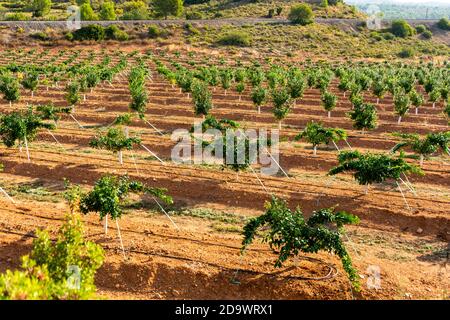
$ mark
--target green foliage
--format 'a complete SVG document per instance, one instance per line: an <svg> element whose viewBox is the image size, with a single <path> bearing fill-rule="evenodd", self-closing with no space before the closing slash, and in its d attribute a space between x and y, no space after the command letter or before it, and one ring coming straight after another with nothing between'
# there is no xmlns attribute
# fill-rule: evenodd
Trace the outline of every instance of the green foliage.
<svg viewBox="0 0 450 320"><path fill-rule="evenodd" d="M355 179L360 185L366 185L376 183L381 183L388 179L392 179L396 180L400 178L401 174L415 173L420 174L423 172L418 167L409 164L401 157L394 157L384 154L374 154L370 153L362 154L358 151L343 151L338 156L339 165L329 171L328 175L335 175L344 172L352 172Z"/></svg>
<svg viewBox="0 0 450 320"><path fill-rule="evenodd" d="M394 97L394 109L397 114L401 117L405 115L409 110L411 103L411 102L408 95L407 95L403 92L398 92Z"/></svg>
<svg viewBox="0 0 450 320"><path fill-rule="evenodd" d="M99 41L104 40L105 36L105 31L103 27L99 25L90 25L82 27L80 29L76 30L72 33L73 40L78 41L92 40Z"/></svg>
<svg viewBox="0 0 450 320"><path fill-rule="evenodd" d="M212 101L212 96L207 84L202 81L195 79L192 84L192 98L194 106L194 111L195 115L208 115L209 111L213 106Z"/></svg>
<svg viewBox="0 0 450 320"><path fill-rule="evenodd" d="M105 149L114 153L116 153L125 149L130 151L133 147L133 145L140 145L141 141L138 137L126 137L125 133L119 128L111 128L104 134L100 133L94 138L90 141L89 146L93 148L100 149Z"/></svg>
<svg viewBox="0 0 450 320"><path fill-rule="evenodd" d="M57 240L53 243L47 231L37 231L37 238L33 242L33 248L31 254L22 258L22 270L8 271L0 276L0 300L67 300L90 299L94 298L96 289L94 282L95 273L103 263L103 251L100 246L92 242L86 241L83 237L82 223L77 215L68 215L64 224L59 231ZM78 275L73 272L78 271Z"/></svg>
<svg viewBox="0 0 450 320"><path fill-rule="evenodd" d="M251 39L249 34L241 31L231 31L221 36L217 41L217 43L221 45L232 46L246 47L250 46L251 42Z"/></svg>
<svg viewBox="0 0 450 320"><path fill-rule="evenodd" d="M144 20L148 19L148 7L146 3L146 2L140 0L138 1L129 1L125 2L123 8L123 12L124 12L121 18L123 20Z"/></svg>
<svg viewBox="0 0 450 320"><path fill-rule="evenodd" d="M314 148L319 145L323 144L327 145L332 142L337 142L341 140L347 140L347 134L345 130L337 128L328 128L324 127L322 123L309 122L304 130L295 137L296 141L303 139L312 144Z"/></svg>
<svg viewBox="0 0 450 320"><path fill-rule="evenodd" d="M154 9L157 16L166 18L170 15L177 17L181 15L183 11L183 0L153 0L152 4Z"/></svg>
<svg viewBox="0 0 450 320"><path fill-rule="evenodd" d="M15 102L19 100L20 98L20 84L17 78L11 75L4 75L0 77L0 90L4 95L4 99L11 102Z"/></svg>
<svg viewBox="0 0 450 320"><path fill-rule="evenodd" d="M314 15L311 6L305 3L301 3L292 7L288 16L288 18L292 23L296 24L305 25L313 23L314 19Z"/></svg>
<svg viewBox="0 0 450 320"><path fill-rule="evenodd" d="M55 124L60 120L61 116L61 114L67 114L71 112L73 110L70 108L60 107L56 107L52 104L48 104L44 105L38 105L36 108L38 115L42 120L51 120L55 122Z"/></svg>
<svg viewBox="0 0 450 320"><path fill-rule="evenodd" d="M354 109L347 114L353 122L353 127L359 130L365 129L370 130L377 128L377 122L378 118L377 114L377 110L374 105L366 103L362 103L354 106Z"/></svg>
<svg viewBox="0 0 450 320"><path fill-rule="evenodd" d="M259 109L262 104L265 103L267 94L267 90L261 86L257 86L252 90L251 97L253 102L255 106Z"/></svg>
<svg viewBox="0 0 450 320"><path fill-rule="evenodd" d="M416 90L412 90L409 95L412 105L416 107L417 108L421 106L424 102L424 98L422 94L418 93Z"/></svg>
<svg viewBox="0 0 450 320"><path fill-rule="evenodd" d="M442 20L441 18L437 24L438 28L442 29L443 30L448 30L446 31L450 30L450 21L446 18L442 18Z"/></svg>
<svg viewBox="0 0 450 320"><path fill-rule="evenodd" d="M280 121L286 117L290 111L292 103L291 97L287 89L283 87L282 89L281 87L271 91L271 96L273 104L273 108L272 111L276 119Z"/></svg>
<svg viewBox="0 0 450 320"><path fill-rule="evenodd" d="M215 129L220 131L223 133L225 133L227 129L235 129L239 128L239 124L236 122L231 120L225 119L217 120L214 116L210 115L207 115L204 121L202 121L201 126L201 132L204 132L209 129ZM193 126L190 131L191 133L195 131L195 127Z"/></svg>
<svg viewBox="0 0 450 320"><path fill-rule="evenodd" d="M397 144L392 150L393 153L404 148L409 148L417 154L422 156L427 157L435 153L440 149L448 154L450 151L449 147L450 141L450 131L446 131L448 132L430 133L423 138L416 134L408 134L396 133L392 135L399 137L403 139L403 141Z"/></svg>
<svg viewBox="0 0 450 320"><path fill-rule="evenodd" d="M33 91L35 91L38 85L39 81L39 75L38 73L34 71L30 71L25 74L23 80L22 79L22 84L24 88Z"/></svg>
<svg viewBox="0 0 450 320"><path fill-rule="evenodd" d="M132 99L130 105L130 109L138 113L141 118L145 116L146 107L148 102L148 93L145 87L145 79L148 74L148 70L142 65L139 65L132 68L129 77L129 88Z"/></svg>
<svg viewBox="0 0 450 320"><path fill-rule="evenodd" d="M410 47L406 48L403 48L398 54L399 57L402 58L409 58L414 57L415 53L414 49Z"/></svg>
<svg viewBox="0 0 450 320"><path fill-rule="evenodd" d="M337 96L330 92L327 91L322 94L321 98L323 105L324 109L329 112L333 110L336 106L337 102Z"/></svg>
<svg viewBox="0 0 450 320"><path fill-rule="evenodd" d="M298 207L295 211L291 211L284 200L272 196L272 200L266 204L266 211L263 215L251 219L244 227L244 238L242 244L242 253L252 243L257 235L258 230L266 230L262 241L268 244L272 250L276 250L280 252L274 267L281 267L286 260L293 256L297 256L300 252L311 253L316 253L320 251L325 251L335 254L340 258L344 268L352 284L356 289L360 288L357 272L352 265L351 259L340 236L344 231L343 226L347 224L355 224L359 222L359 218L344 211L336 212L334 207L313 212L309 219L305 219L303 212Z"/></svg>
<svg viewBox="0 0 450 320"><path fill-rule="evenodd" d="M70 106L74 106L75 104L79 102L80 98L80 93L79 95L80 89L80 83L76 81L71 81L73 82L69 82L66 86L66 94L65 96L66 100Z"/></svg>
<svg viewBox="0 0 450 320"><path fill-rule="evenodd" d="M30 8L33 13L33 17L41 17L47 15L50 11L52 5L52 1L50 0L32 0L30 7Z"/></svg>
<svg viewBox="0 0 450 320"><path fill-rule="evenodd" d="M82 21L95 21L99 20L99 18L97 14L94 11L89 3L84 3L86 4L81 5L80 10L80 16Z"/></svg>
<svg viewBox="0 0 450 320"><path fill-rule="evenodd" d="M391 29L391 33L398 37L406 38L415 34L415 29L404 20L400 19L401 20L395 20L392 22Z"/></svg>
<svg viewBox="0 0 450 320"><path fill-rule="evenodd" d="M4 144L8 147L12 147L16 144L16 140L20 144L24 143L25 139L30 142L34 140L39 129L43 128L50 129L54 129L54 125L50 124L44 123L40 117L32 112L32 108L30 108L25 112L12 112L12 113L0 116L0 136Z"/></svg>
<svg viewBox="0 0 450 320"><path fill-rule="evenodd" d="M109 21L116 20L117 18L115 10L114 2L109 0L104 2L103 2L100 7L100 9L99 16L101 20Z"/></svg>
<svg viewBox="0 0 450 320"><path fill-rule="evenodd" d="M171 204L173 201L171 197L166 195L166 190L158 188L151 188L140 182L131 180L127 176L115 177L117 176L106 175L99 179L96 183L92 191L82 195L80 201L80 211L85 214L92 212L98 212L101 220L108 215L114 220L120 218L123 212L122 203L128 196L130 192L138 194L148 194L155 197L158 197L166 203Z"/></svg>
<svg viewBox="0 0 450 320"><path fill-rule="evenodd" d="M127 41L129 38L128 34L124 31L120 29L115 25L111 25L105 28L105 39L110 40Z"/></svg>

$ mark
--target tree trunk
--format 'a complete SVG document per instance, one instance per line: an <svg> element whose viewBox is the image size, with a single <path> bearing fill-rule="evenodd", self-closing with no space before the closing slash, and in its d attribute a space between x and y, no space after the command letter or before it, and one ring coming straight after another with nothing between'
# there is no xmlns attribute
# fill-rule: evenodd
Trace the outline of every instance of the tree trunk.
<svg viewBox="0 0 450 320"><path fill-rule="evenodd" d="M317 154L317 145L314 145L313 148L313 155L316 156Z"/></svg>
<svg viewBox="0 0 450 320"><path fill-rule="evenodd" d="M281 122L281 119L278 123L278 126L280 132L281 130L282 120Z"/></svg>
<svg viewBox="0 0 450 320"><path fill-rule="evenodd" d="M332 117L331 116L331 111L328 111L328 118Z"/></svg>
<svg viewBox="0 0 450 320"><path fill-rule="evenodd" d="M120 243L124 258L126 258L123 242L120 229L117 218L116 220L116 224L118 232L118 236L119 236Z"/></svg>
<svg viewBox="0 0 450 320"><path fill-rule="evenodd" d="M435 108L436 101L435 103L434 101L432 107Z"/></svg>
<svg viewBox="0 0 450 320"><path fill-rule="evenodd" d="M379 105L379 103L380 99L378 97L377 100L376 104Z"/></svg>
<svg viewBox="0 0 450 320"><path fill-rule="evenodd" d="M368 189L369 185L367 184L366 183L364 192L367 196L368 192Z"/></svg>
<svg viewBox="0 0 450 320"><path fill-rule="evenodd" d="M30 162L30 155L28 146L26 134L24 137L24 141L26 149L28 162Z"/></svg>
<svg viewBox="0 0 450 320"><path fill-rule="evenodd" d="M398 124L400 124L402 119L402 116L399 116L398 120Z"/></svg>
<svg viewBox="0 0 450 320"><path fill-rule="evenodd" d="M120 165L123 165L123 152L121 151L120 150L118 154L119 156L119 161Z"/></svg>
<svg viewBox="0 0 450 320"><path fill-rule="evenodd" d="M420 156L420 167L424 166L423 165L424 160L424 156L422 153Z"/></svg>
<svg viewBox="0 0 450 320"><path fill-rule="evenodd" d="M415 114L418 115L418 108L416 106L415 110Z"/></svg>
<svg viewBox="0 0 450 320"><path fill-rule="evenodd" d="M105 235L109 234L108 233L108 215L106 215L105 218L104 227Z"/></svg>
<svg viewBox="0 0 450 320"><path fill-rule="evenodd" d="M261 106L258 106L258 114L262 113L261 112Z"/></svg>

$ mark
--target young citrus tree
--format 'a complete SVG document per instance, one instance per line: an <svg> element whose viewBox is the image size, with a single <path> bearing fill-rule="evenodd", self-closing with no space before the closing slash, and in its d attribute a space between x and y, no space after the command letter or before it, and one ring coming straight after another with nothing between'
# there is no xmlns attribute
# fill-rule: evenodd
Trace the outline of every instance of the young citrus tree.
<svg viewBox="0 0 450 320"><path fill-rule="evenodd" d="M124 253L123 243L118 222L123 213L123 203L128 197L130 193L141 194L139 195L147 194L153 197L156 197L168 204L174 203L173 202L172 198L166 194L167 190L159 188L152 188L138 181L130 180L127 176L115 177L117 176L106 175L97 180L93 189L89 192L81 195L80 200L80 212L87 214L91 212L95 212L99 214L101 220L105 219L105 234L107 234L108 228L108 216L117 223L116 224L120 240L123 253Z"/></svg>
<svg viewBox="0 0 450 320"><path fill-rule="evenodd" d="M313 145L314 155L317 155L317 146L323 144L327 145L332 142L335 143L342 140L346 140L347 134L344 129L334 128L326 128L320 123L313 122L309 122L304 130L295 137L295 140L305 139L305 140Z"/></svg>
<svg viewBox="0 0 450 320"><path fill-rule="evenodd" d="M204 117L209 114L209 110L213 107L212 100L212 96L206 83L199 80L195 80L192 84L192 98L194 106L194 111L195 115L202 115L204 119Z"/></svg>
<svg viewBox="0 0 450 320"><path fill-rule="evenodd" d="M20 97L20 84L17 78L10 75L3 75L0 79L0 92L2 92L4 96L4 99L8 101L11 108L13 102L15 102L19 101Z"/></svg>
<svg viewBox="0 0 450 320"><path fill-rule="evenodd" d="M368 190L368 185L375 183L381 183L388 179L398 180L402 174L407 174L411 173L422 174L422 171L417 166L409 164L401 157L394 157L384 154L376 154L370 153L362 154L358 151L343 151L338 156L339 165L329 171L328 175L334 175L345 172L352 172L353 176L358 183L366 186L366 194Z"/></svg>
<svg viewBox="0 0 450 320"><path fill-rule="evenodd" d="M435 153L439 151L439 149L446 153L450 155L450 151L449 147L450 141L450 131L445 132L427 134L423 139L417 134L407 134L397 133L393 135L403 139L403 141L397 144L392 150L392 153L405 148L410 148L415 153L419 155L420 159L420 166L422 166L424 159Z"/></svg>
<svg viewBox="0 0 450 320"><path fill-rule="evenodd" d="M261 105L265 103L267 94L267 90L261 86L257 86L252 90L251 97L253 102L256 107L257 107L258 113L259 115L261 112Z"/></svg>
<svg viewBox="0 0 450 320"><path fill-rule="evenodd" d="M395 94L394 99L394 109L398 116L399 116L398 120L398 124L400 124L402 119L407 113L410 109L411 103L409 96L404 93L404 92L400 91Z"/></svg>
<svg viewBox="0 0 450 320"><path fill-rule="evenodd" d="M26 89L31 91L31 96L34 97L34 93L39 83L39 74L35 71L31 71L27 72L22 80L22 86Z"/></svg>
<svg viewBox="0 0 450 320"><path fill-rule="evenodd" d="M359 130L362 130L362 133L364 133L364 130L371 130L376 128L378 119L376 107L374 105L366 103L359 103L354 106L354 109L349 112L348 115L353 122L353 127Z"/></svg>
<svg viewBox="0 0 450 320"><path fill-rule="evenodd" d="M331 116L331 111L336 107L337 103L337 96L329 92L325 91L322 95L321 98L323 106L326 111L328 111L328 118L332 117Z"/></svg>
<svg viewBox="0 0 450 320"><path fill-rule="evenodd" d="M279 130L281 130L281 124L283 119L289 114L292 104L291 96L285 88L279 88L271 91L271 95L273 104L273 108L272 111L275 117L278 121Z"/></svg>
<svg viewBox="0 0 450 320"><path fill-rule="evenodd" d="M283 263L291 257L298 256L301 252L308 253L316 253L320 251L324 251L335 254L340 258L345 271L355 289L359 290L360 286L356 269L353 267L350 255L348 253L342 240L341 236L345 231L343 227L347 224L355 224L359 222L359 218L344 211L336 212L335 208L328 208L313 212L307 220L299 207L293 212L288 207L286 201L272 196L271 201L266 203L266 212L262 215L258 217L250 219L244 227L244 237L241 252L243 253L253 242L260 230L264 232L263 241L267 243L272 250L278 251L279 256L275 263L275 267L282 267Z"/></svg>
<svg viewBox="0 0 450 320"><path fill-rule="evenodd" d="M423 95L419 93L416 90L412 89L409 95L412 104L415 108L415 112L416 116L418 114L418 110L421 105L423 105L424 101L424 99Z"/></svg>
<svg viewBox="0 0 450 320"><path fill-rule="evenodd" d="M11 147L16 146L16 141L21 149L23 144L25 145L28 161L30 161L30 156L28 147L28 143L34 140L39 130L44 128L51 130L55 128L54 124L49 124L42 121L42 119L29 108L26 112L15 112L0 116L0 137L2 141L7 147Z"/></svg>
<svg viewBox="0 0 450 320"><path fill-rule="evenodd" d="M74 109L76 104L80 101L80 93L79 95L80 90L80 86L79 82L75 81L72 81L67 84L66 89L66 93L65 97L70 107Z"/></svg>
<svg viewBox="0 0 450 320"><path fill-rule="evenodd" d="M105 134L100 133L90 141L89 145L93 148L99 149L103 149L111 151L115 154L118 153L119 157L119 163L123 166L123 150L132 150L133 146L141 144L141 139L137 137L128 137L121 128L114 127L109 129Z"/></svg>

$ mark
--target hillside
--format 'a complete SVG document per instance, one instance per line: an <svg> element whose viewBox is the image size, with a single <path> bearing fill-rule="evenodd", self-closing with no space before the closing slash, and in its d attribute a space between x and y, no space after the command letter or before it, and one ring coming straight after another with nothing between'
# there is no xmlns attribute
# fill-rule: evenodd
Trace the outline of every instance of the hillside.
<svg viewBox="0 0 450 320"><path fill-rule="evenodd" d="M239 1L227 0L221 0L217 1L210 1L200 4L187 6L187 12L197 11L201 13L203 17L207 18L222 17L226 18L247 17L269 17L269 10L274 10L274 17L283 18L287 17L291 6L300 2L293 0L243 0ZM308 1L303 1L311 4L315 13L316 17L325 18L363 18L366 16L355 7L340 3L334 5L330 5L326 8L322 7L319 0L310 0ZM277 9L282 11L277 15Z"/></svg>

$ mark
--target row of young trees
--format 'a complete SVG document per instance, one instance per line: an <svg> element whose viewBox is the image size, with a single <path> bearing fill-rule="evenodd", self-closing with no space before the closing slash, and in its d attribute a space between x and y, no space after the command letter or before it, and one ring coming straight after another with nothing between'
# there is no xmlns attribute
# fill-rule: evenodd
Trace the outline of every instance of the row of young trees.
<svg viewBox="0 0 450 320"><path fill-rule="evenodd" d="M177 62L170 62L173 68L169 68L156 58L157 71L165 77L172 85L177 84L182 92L192 92L191 85L199 80L203 83L203 91L207 91L211 87L214 92L219 85L226 93L233 85L240 98L243 92L247 90L259 114L263 104L271 103L274 116L281 127L281 121L287 116L297 100L302 99L305 89L310 88L320 89L321 95L321 102L329 117L338 104L338 95L331 92L333 79L337 78L337 88L346 96L348 92L352 110L348 115L353 120L355 128L363 130L369 130L376 127L377 113L376 106L387 93L391 93L393 98L394 111L398 118L398 124L407 115L411 108L415 108L417 115L419 109L425 102L425 98L421 91L425 92L428 101L433 103L433 107L442 100L446 106L444 111L450 108L448 100L449 74L447 69L431 65L416 67L375 65L368 67L354 67L311 65L284 67L272 64L267 68L254 64L246 67L239 65L235 68L219 67L215 65L207 66L202 65L197 67L194 62L190 63L195 69L190 69ZM376 97L376 104L365 101L370 93Z"/></svg>

